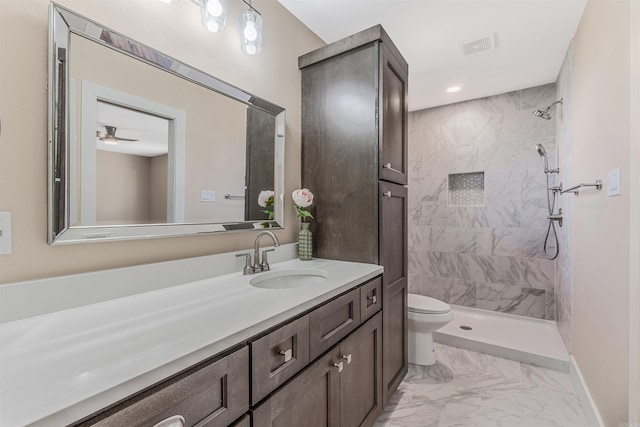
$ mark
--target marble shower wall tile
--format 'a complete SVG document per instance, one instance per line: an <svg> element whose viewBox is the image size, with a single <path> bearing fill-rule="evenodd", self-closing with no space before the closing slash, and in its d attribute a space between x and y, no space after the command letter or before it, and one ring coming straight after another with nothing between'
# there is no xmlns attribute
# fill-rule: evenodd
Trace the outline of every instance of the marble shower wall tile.
<svg viewBox="0 0 640 427"><path fill-rule="evenodd" d="M471 282L458 279L435 277L421 276L420 282L409 286L409 292L432 297L448 303L470 307L476 307L476 286L475 282Z"/></svg>
<svg viewBox="0 0 640 427"><path fill-rule="evenodd" d="M422 231L423 250L427 251L440 252L471 253L476 252L476 235L473 229L468 228L433 226L421 227Z"/></svg>
<svg viewBox="0 0 640 427"><path fill-rule="evenodd" d="M557 164L555 137L556 120L541 120L531 114L534 109L546 107L555 100L556 86L552 84L410 113L409 122L409 252L410 289L448 302L543 318L555 315L553 262L544 259L543 246L548 212L546 197L547 186L542 161L534 147L538 143L544 144L552 168ZM448 174L484 171L484 206L456 207L448 205ZM557 177L551 175L553 186Z"/></svg>
<svg viewBox="0 0 640 427"><path fill-rule="evenodd" d="M521 258L522 284L525 287L549 290L554 290L555 262L550 260L539 258Z"/></svg>
<svg viewBox="0 0 640 427"><path fill-rule="evenodd" d="M545 318L545 292L544 290L499 284L483 283L476 283L477 307L500 312L520 315L543 319Z"/></svg>
<svg viewBox="0 0 640 427"><path fill-rule="evenodd" d="M488 256L468 254L457 254L458 270L457 268L458 278L470 281L474 281L511 285L519 285L521 280L521 274L520 261L518 258L508 257Z"/></svg>

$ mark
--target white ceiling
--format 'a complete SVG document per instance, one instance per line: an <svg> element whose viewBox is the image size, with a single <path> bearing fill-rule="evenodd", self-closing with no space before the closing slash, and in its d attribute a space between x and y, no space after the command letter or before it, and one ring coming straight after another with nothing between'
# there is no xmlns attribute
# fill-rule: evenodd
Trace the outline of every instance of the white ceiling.
<svg viewBox="0 0 640 427"><path fill-rule="evenodd" d="M382 24L409 64L409 107L411 111L498 94L548 83L555 82L569 44L575 33L587 0L278 0L290 11L325 42L330 43L377 24ZM461 44L477 39L490 33L495 33L496 50L465 57ZM446 88L456 84L462 86L462 90L454 94L447 93ZM265 34L269 24L265 21Z"/></svg>

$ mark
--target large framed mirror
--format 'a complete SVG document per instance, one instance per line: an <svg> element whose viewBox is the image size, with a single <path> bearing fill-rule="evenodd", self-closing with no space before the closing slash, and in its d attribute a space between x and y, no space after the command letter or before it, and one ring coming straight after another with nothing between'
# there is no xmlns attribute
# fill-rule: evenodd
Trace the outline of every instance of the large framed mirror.
<svg viewBox="0 0 640 427"><path fill-rule="evenodd" d="M49 244L189 235L283 227L284 150L285 110L281 108L58 5L50 4L49 110Z"/></svg>

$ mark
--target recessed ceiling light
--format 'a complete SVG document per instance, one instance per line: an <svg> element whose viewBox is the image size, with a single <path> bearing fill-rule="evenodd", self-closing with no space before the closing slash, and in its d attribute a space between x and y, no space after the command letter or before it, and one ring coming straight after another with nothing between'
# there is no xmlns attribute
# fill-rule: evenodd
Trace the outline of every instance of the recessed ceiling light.
<svg viewBox="0 0 640 427"><path fill-rule="evenodd" d="M458 85L456 85L448 88L445 90L449 93L454 93L460 91L462 87Z"/></svg>

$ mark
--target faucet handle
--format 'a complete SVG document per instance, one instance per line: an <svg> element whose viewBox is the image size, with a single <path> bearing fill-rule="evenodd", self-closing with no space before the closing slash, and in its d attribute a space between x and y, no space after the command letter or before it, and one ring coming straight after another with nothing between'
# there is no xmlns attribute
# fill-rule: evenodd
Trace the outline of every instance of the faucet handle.
<svg viewBox="0 0 640 427"><path fill-rule="evenodd" d="M254 273L254 269L251 265L251 253L239 253L234 256L239 257L245 256L245 265L243 268L243 275L249 275Z"/></svg>
<svg viewBox="0 0 640 427"><path fill-rule="evenodd" d="M273 249L269 249L262 251L262 262L260 263L260 267L262 271L266 271L270 270L270 267L268 263L267 253L270 252L275 251L274 247Z"/></svg>

